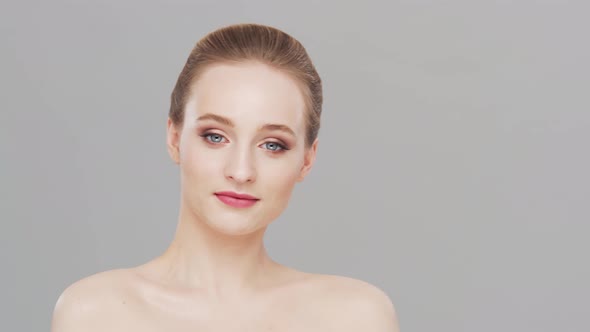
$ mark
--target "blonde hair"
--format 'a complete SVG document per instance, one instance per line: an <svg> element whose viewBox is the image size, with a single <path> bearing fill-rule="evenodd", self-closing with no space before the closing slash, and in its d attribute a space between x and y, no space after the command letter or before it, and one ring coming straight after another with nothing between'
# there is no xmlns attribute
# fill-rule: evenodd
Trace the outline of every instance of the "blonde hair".
<svg viewBox="0 0 590 332"><path fill-rule="evenodd" d="M171 104L169 112L169 117L176 126L181 126L184 119L184 108L190 94L190 88L207 66L212 64L223 63L256 61L270 66L288 74L297 82L305 99L306 113L306 135L305 139L306 147L311 146L319 132L323 98L321 80L310 58L302 44L297 40L281 30L268 26L256 24L237 24L221 28L210 33L197 42L190 54L179 76L171 96Z"/></svg>

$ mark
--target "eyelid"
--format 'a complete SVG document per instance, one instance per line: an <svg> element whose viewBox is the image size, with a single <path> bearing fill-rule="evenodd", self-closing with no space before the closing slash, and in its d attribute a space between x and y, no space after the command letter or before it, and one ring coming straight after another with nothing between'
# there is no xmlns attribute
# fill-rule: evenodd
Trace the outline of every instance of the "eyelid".
<svg viewBox="0 0 590 332"><path fill-rule="evenodd" d="M281 142L273 141L267 141L263 143L262 144L262 145L270 143L278 144L279 148L278 150L274 150L266 149L274 153L278 153L282 151L287 151L291 149L285 144Z"/></svg>
<svg viewBox="0 0 590 332"><path fill-rule="evenodd" d="M277 138L273 138L273 139L265 141L261 145L272 143L279 145L279 149L278 150L274 150L266 149L272 153L278 153L290 150L289 144L286 143L282 140ZM209 144L216 145L223 143L221 142L216 143L207 139L208 136L215 135L221 136L223 139L227 140L227 138L222 134L218 133L214 131L210 131L213 129L207 129L202 131L203 132L198 135L201 137Z"/></svg>
<svg viewBox="0 0 590 332"><path fill-rule="evenodd" d="M202 133L198 135L209 144L211 144L216 145L221 143L222 142L216 143L211 141L206 137L210 136L215 135L221 136L223 139L227 140L227 139L224 135L214 132L209 131L205 131Z"/></svg>

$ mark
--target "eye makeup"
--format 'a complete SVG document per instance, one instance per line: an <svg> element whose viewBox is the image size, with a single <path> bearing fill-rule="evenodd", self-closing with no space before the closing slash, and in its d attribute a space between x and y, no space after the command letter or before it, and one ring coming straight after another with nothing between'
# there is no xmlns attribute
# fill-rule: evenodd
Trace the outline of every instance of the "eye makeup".
<svg viewBox="0 0 590 332"><path fill-rule="evenodd" d="M205 142L211 145L217 145L222 144L223 139L227 140L223 135L209 130L203 130L199 135ZM260 145L266 145L267 147L270 145L274 146L274 148L265 148L269 151L274 154L282 153L291 149L289 145L279 140L271 140L263 143Z"/></svg>

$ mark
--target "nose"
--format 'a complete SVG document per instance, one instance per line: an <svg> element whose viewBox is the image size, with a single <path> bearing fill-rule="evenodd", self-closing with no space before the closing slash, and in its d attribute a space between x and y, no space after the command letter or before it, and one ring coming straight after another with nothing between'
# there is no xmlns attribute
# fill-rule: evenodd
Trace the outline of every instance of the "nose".
<svg viewBox="0 0 590 332"><path fill-rule="evenodd" d="M240 148L235 145L230 154L225 169L225 177L238 183L254 182L256 179L256 169L254 163L254 158L248 147Z"/></svg>

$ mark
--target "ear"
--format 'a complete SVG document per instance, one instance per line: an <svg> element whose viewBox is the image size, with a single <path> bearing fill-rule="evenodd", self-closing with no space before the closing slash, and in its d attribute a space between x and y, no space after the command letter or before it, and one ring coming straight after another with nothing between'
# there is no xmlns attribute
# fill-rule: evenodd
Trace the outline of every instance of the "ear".
<svg viewBox="0 0 590 332"><path fill-rule="evenodd" d="M167 149L169 154L171 158L176 164L180 164L180 154L179 149L180 137L180 133L170 118L168 118L167 127Z"/></svg>
<svg viewBox="0 0 590 332"><path fill-rule="evenodd" d="M300 171L299 178L298 176L297 182L299 182L303 181L305 177L310 171L315 161L317 150L318 142L318 138L316 138L313 144L305 151L304 162L304 163Z"/></svg>

